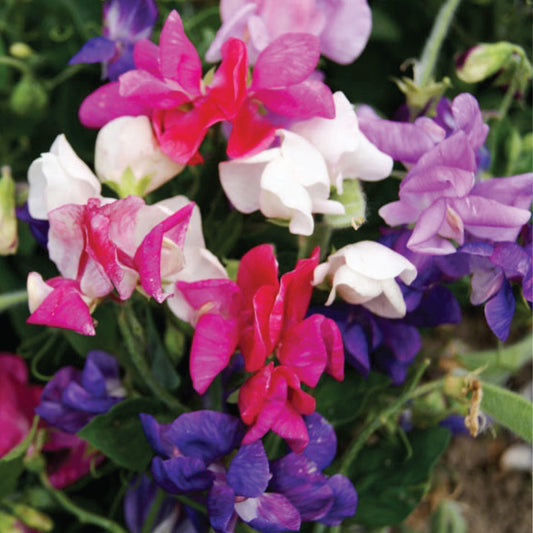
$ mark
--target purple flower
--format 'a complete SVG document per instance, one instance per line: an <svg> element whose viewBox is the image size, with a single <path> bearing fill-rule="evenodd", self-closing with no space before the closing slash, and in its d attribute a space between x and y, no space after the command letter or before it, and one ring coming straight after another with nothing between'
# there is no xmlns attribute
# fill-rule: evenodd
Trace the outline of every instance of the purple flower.
<svg viewBox="0 0 533 533"><path fill-rule="evenodd" d="M153 504L160 505L152 524L151 532L182 533L196 533L207 532L208 526L203 516L187 506L183 506L176 500L170 496L165 496L161 502L156 501L156 494L159 487L147 477L143 475L132 480L124 499L124 515L126 524L130 533L141 533L146 520Z"/></svg>
<svg viewBox="0 0 533 533"><path fill-rule="evenodd" d="M472 274L471 283L472 290L470 300L473 305L485 304L484 310L487 323L493 332L500 340L505 341L509 334L510 328L516 305L512 289L511 282L515 282L521 285L524 297L527 301L532 302L531 285L532 260L531 253L531 225L526 225L523 230L524 240L524 246L514 242L498 242L494 243L479 241L470 242L461 247L458 253L468 255L470 270Z"/></svg>
<svg viewBox="0 0 533 533"><path fill-rule="evenodd" d="M357 507L357 495L351 483L346 477L339 474L329 477L325 476L321 471L330 465L336 453L337 443L335 434L331 425L317 413L304 417L309 435L309 444L301 454L291 453L271 463L272 479L269 485L269 489L284 495L300 513L302 521L317 521L326 525L333 526L339 525L343 519L354 515Z"/></svg>
<svg viewBox="0 0 533 533"><path fill-rule="evenodd" d="M71 434L76 433L90 421L95 415L107 412L114 405L124 399L125 393L121 385L119 374L119 365L114 357L104 352L95 350L88 353L85 365L82 371L70 366L60 369L44 388L40 403L35 410L38 415L53 426Z"/></svg>
<svg viewBox="0 0 533 533"><path fill-rule="evenodd" d="M298 531L301 523L300 515L298 511L285 495L274 492L266 492L267 487L271 476L268 459L261 441L256 441L241 447L229 465L227 472L222 471L218 473L208 495L207 504L208 512L211 525L217 533L233 533L238 518L260 532L267 533L275 533L283 531Z"/></svg>
<svg viewBox="0 0 533 533"><path fill-rule="evenodd" d="M155 480L165 491L177 494L183 494L205 490L211 487L215 478L215 471L221 467L219 460L223 458L239 445L245 431L239 419L227 414L205 410L182 414L170 424L160 424L149 414L140 414L141 420L146 437L158 455L152 461L151 470Z"/></svg>
<svg viewBox="0 0 533 533"><path fill-rule="evenodd" d="M118 79L119 75L134 68L133 53L134 45L138 40L149 38L157 17L157 8L153 0L106 0L103 7L103 35L91 39L69 60L70 65L81 63L96 63L101 62L103 67L103 78L108 78L113 81Z"/></svg>

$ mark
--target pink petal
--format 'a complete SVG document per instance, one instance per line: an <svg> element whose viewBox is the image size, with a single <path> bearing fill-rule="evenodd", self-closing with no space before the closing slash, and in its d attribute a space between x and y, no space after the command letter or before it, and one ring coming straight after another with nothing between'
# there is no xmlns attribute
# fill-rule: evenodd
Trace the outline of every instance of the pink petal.
<svg viewBox="0 0 533 533"><path fill-rule="evenodd" d="M292 405L286 404L273 423L271 429L276 433L286 440L289 446L294 453L301 453L305 448L309 442L309 438L306 426L301 415L296 410Z"/></svg>
<svg viewBox="0 0 533 533"><path fill-rule="evenodd" d="M79 110L79 118L81 123L88 128L101 128L110 121L121 116L127 115L132 116L149 115L150 111L148 107L122 97L119 92L119 81L106 84L100 87L84 99Z"/></svg>
<svg viewBox="0 0 533 533"><path fill-rule="evenodd" d="M246 47L242 41L235 39L231 39L224 44L222 48L222 62L215 72L212 82L209 86L210 96L216 104L223 112L226 118L230 120L234 118L243 102L247 93L247 87L248 65Z"/></svg>
<svg viewBox="0 0 533 533"><path fill-rule="evenodd" d="M88 306L82 299L78 283L73 280L68 280L60 278L54 278L48 282L54 289L43 301L27 320L27 323L72 330L84 335L95 336L95 330Z"/></svg>
<svg viewBox="0 0 533 533"><path fill-rule="evenodd" d="M242 257L237 274L237 283L243 292L244 304L247 306L251 305L254 296L256 292L261 286L266 285L278 286L278 265L274 253L273 245L263 244L253 248Z"/></svg>
<svg viewBox="0 0 533 533"><path fill-rule="evenodd" d="M264 404L271 384L273 364L272 362L247 379L239 391L238 406L241 417L244 423L250 425L254 423Z"/></svg>
<svg viewBox="0 0 533 533"><path fill-rule="evenodd" d="M239 328L237 320L227 320L220 315L212 313L208 313L201 316L197 323L191 349L190 366L190 371L194 389L200 394L204 394L213 380L228 364L236 348Z"/></svg>
<svg viewBox="0 0 533 533"><path fill-rule="evenodd" d="M177 11L173 10L169 15L163 27L160 37L160 64L161 74L166 78L177 81L185 91L192 95L196 95L200 94L200 84L202 75L200 58L194 46L190 41L185 34L180 16Z"/></svg>
<svg viewBox="0 0 533 533"><path fill-rule="evenodd" d="M254 97L266 106L270 110L280 115L301 120L310 119L316 117L321 117L331 119L335 118L335 108L333 98L331 91L325 84L317 80L309 79L298 84L283 88L271 89L262 89L255 92Z"/></svg>
<svg viewBox="0 0 533 533"><path fill-rule="evenodd" d="M320 43L316 36L304 33L285 33L269 44L258 56L254 69L251 90L256 91L263 89L278 89L301 83L309 77L316 67L320 54Z"/></svg>
<svg viewBox="0 0 533 533"><path fill-rule="evenodd" d="M157 77L160 76L159 65L159 47L147 39L141 39L135 43L134 50L134 62L137 69L144 70Z"/></svg>
<svg viewBox="0 0 533 533"><path fill-rule="evenodd" d="M134 263L138 270L141 284L146 293L153 297L160 304L170 295L163 293L161 282L161 254L164 237L169 239L182 249L183 246L191 215L195 204L192 202L187 205L158 224L146 235L137 250L134 257Z"/></svg>
<svg viewBox="0 0 533 533"><path fill-rule="evenodd" d="M259 111L258 103L248 99L243 104L232 122L232 129L228 140L227 151L228 156L232 158L237 158L252 155L266 149L271 145L275 138L275 128L268 120L263 117Z"/></svg>

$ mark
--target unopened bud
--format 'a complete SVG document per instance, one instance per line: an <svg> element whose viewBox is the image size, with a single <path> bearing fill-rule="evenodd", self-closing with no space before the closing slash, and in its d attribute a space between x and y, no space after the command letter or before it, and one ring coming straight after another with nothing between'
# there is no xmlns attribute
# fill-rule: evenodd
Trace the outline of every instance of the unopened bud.
<svg viewBox="0 0 533 533"><path fill-rule="evenodd" d="M365 222L366 200L359 180L356 179L344 180L343 189L343 193L339 195L335 192L331 194L330 199L341 203L345 209L345 214L339 215L324 215L325 222L332 228L346 228L351 226L358 229Z"/></svg>
<svg viewBox="0 0 533 533"><path fill-rule="evenodd" d="M39 115L46 109L48 102L48 96L46 91L40 83L29 77L23 77L15 86L11 94L10 101L10 107L14 113L20 116L27 117Z"/></svg>
<svg viewBox="0 0 533 533"><path fill-rule="evenodd" d="M9 52L11 56L21 59L25 59L29 57L34 53L31 47L25 43L20 42L16 42L11 45L9 49Z"/></svg>
<svg viewBox="0 0 533 533"><path fill-rule="evenodd" d="M29 527L44 532L52 531L54 524L50 518L37 510L23 504L14 504L11 508L11 512L22 522Z"/></svg>
<svg viewBox="0 0 533 533"><path fill-rule="evenodd" d="M16 253L18 244L17 221L15 210L15 184L11 176L10 168L6 166L1 168L0 187L0 255L8 255Z"/></svg>

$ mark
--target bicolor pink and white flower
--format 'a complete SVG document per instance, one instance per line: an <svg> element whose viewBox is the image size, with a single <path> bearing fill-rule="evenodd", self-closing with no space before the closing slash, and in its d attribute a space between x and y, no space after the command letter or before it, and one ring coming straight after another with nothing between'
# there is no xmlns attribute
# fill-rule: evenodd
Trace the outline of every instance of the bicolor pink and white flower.
<svg viewBox="0 0 533 533"><path fill-rule="evenodd" d="M332 286L326 305L332 304L337 294L348 303L361 305L377 315L387 318L400 318L406 315L406 305L400 288L395 278L398 277L408 285L416 278L417 271L414 265L400 254L379 243L371 241L362 241L346 246L329 256L327 262L321 264L314 270L314 284L318 285L326 281Z"/></svg>
<svg viewBox="0 0 533 533"><path fill-rule="evenodd" d="M268 218L289 220L289 228L292 233L304 235L312 235L314 227L313 213L344 214L344 208L341 203L329 199L330 193L330 183L327 166L319 150L304 138L288 130L278 130L277 134L281 140L279 147L271 148L248 158L241 158L219 163L219 173L222 186L228 198L239 212L248 213L259 210Z"/></svg>
<svg viewBox="0 0 533 533"><path fill-rule="evenodd" d="M71 329L87 335L94 335L94 328L90 314L93 306L101 299L115 292L120 301L130 298L134 290L140 286L145 293L160 303L171 295L163 291L162 280L183 268L184 260L182 247L193 207L192 203L169 215L155 206L146 206L141 198L132 196L102 205L98 198L92 198L84 205L68 204L49 212L50 228L48 246L50 257L54 262L62 276L45 282L33 273L28 280L29 300L33 311L27 322ZM70 309L78 309L77 313L70 313Z"/></svg>
<svg viewBox="0 0 533 533"><path fill-rule="evenodd" d="M259 54L268 44L281 35L290 32L308 33L317 36L320 40L320 49L322 54L340 64L348 64L355 60L362 52L369 38L372 24L371 12L366 0L301 0L286 2L281 2L274 0L222 0L220 4L220 12L222 24L206 55L206 60L212 62L220 61L222 44L230 37L240 38L246 42L251 62L255 62Z"/></svg>

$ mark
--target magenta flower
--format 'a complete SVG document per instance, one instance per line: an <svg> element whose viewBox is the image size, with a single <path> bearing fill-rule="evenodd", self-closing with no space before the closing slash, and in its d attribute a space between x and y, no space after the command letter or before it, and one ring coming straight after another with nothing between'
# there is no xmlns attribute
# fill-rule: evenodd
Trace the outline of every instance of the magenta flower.
<svg viewBox="0 0 533 533"><path fill-rule="evenodd" d="M134 44L139 40L150 36L157 17L157 8L153 0L105 0L103 7L103 35L91 39L70 59L69 64L88 63L102 63L102 78L108 78L112 80L118 79L119 75L134 68L133 55Z"/></svg>
<svg viewBox="0 0 533 533"><path fill-rule="evenodd" d="M242 387L239 398L239 407L243 421L250 427L242 443L249 443L260 438L270 429L284 437L295 451L303 449L307 442L307 432L301 415L313 413L315 406L314 399L301 389L301 383L314 388L325 371L341 382L344 376L344 356L340 332L333 321L319 314L306 317L312 291L313 272L318 263L318 249L307 259L300 260L295 269L278 278L277 264L271 245L262 245L254 248L244 255L240 262L236 283L229 280L207 280L194 283L178 282L177 287L192 308L196 310L195 331L191 351L190 370L195 391L204 394L214 378L226 367L237 347L243 356L245 370L253 374ZM276 367L273 360L265 366L270 354L275 354Z"/></svg>
<svg viewBox="0 0 533 533"><path fill-rule="evenodd" d="M196 162L201 161L197 151L209 127L223 119L233 124L228 144L228 152L233 158L266 148L274 138L274 126L264 117L263 107L273 113L294 118L303 119L319 116L330 118L334 116L334 108L331 92L322 82L310 79L319 58L319 42L315 36L306 34L285 34L268 46L258 59L253 75L251 85L247 86L248 64L245 43L231 38L222 48L222 62L210 81L202 80L201 63L195 48L185 35L180 17L176 11L172 11L166 21L161 34L159 47L145 39L139 41L133 50L136 69L123 74L118 81L104 85L85 99L79 110L81 123L89 127L101 127L114 118L125 115L146 115L150 117L162 151L178 163Z"/></svg>
<svg viewBox="0 0 533 533"><path fill-rule="evenodd" d="M288 2L281 2L274 0L222 0L220 4L220 12L223 23L206 55L206 60L212 62L220 60L222 45L231 37L243 39L246 43L250 61L254 63L262 51L274 40L281 35L291 32L307 33L317 36L320 40L320 49L322 54L340 64L348 64L355 60L362 52L369 38L371 29L371 12L366 0L300 0Z"/></svg>

